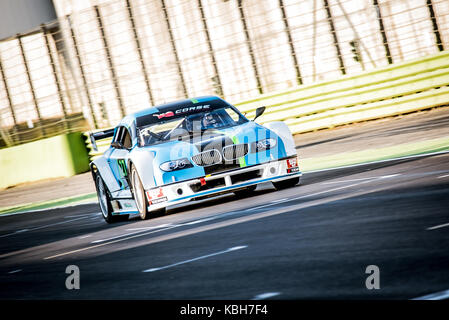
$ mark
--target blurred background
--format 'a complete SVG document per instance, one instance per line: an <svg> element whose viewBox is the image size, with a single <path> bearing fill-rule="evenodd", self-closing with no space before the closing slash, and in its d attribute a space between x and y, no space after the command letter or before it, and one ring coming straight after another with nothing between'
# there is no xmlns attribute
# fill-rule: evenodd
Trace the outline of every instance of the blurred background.
<svg viewBox="0 0 449 320"><path fill-rule="evenodd" d="M449 48L449 1L445 0L52 0L0 0L0 144L2 148L65 133L91 130L113 126L126 114L158 104L187 97L215 94L235 104L269 94L280 93L372 71L402 62L434 55Z"/></svg>

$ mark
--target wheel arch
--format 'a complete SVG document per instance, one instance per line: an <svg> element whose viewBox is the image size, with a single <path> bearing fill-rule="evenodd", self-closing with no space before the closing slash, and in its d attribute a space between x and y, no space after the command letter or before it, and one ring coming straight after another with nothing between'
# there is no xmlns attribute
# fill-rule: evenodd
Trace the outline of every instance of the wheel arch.
<svg viewBox="0 0 449 320"><path fill-rule="evenodd" d="M273 122L265 123L263 126L272 131L281 138L284 145L287 156L295 156L298 154L297 153L293 136L289 128L285 122L279 121L275 121Z"/></svg>
<svg viewBox="0 0 449 320"><path fill-rule="evenodd" d="M108 162L107 159L102 156L101 156L90 163L90 166L92 174L94 179L96 174L100 175L103 180L109 191L109 192L113 192L117 190L120 190L120 186L117 181L113 174Z"/></svg>
<svg viewBox="0 0 449 320"><path fill-rule="evenodd" d="M153 165L154 156L153 152L144 150L136 150L136 152L132 152L127 160L127 164L129 172L128 176L130 181L131 178L129 176L131 173L132 166L135 167L139 175L142 184L145 190L149 189L155 186L154 174L154 170Z"/></svg>

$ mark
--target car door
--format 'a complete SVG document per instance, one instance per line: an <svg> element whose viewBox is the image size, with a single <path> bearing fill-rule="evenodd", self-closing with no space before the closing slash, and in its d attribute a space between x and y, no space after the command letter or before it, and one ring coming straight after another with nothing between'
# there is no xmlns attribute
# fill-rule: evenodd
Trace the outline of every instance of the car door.
<svg viewBox="0 0 449 320"><path fill-rule="evenodd" d="M127 163L128 155L132 147L132 142L130 133L128 129L123 126L118 126L117 132L111 145L112 149L108 161L111 169L119 185L121 190L129 189L128 180L128 172Z"/></svg>

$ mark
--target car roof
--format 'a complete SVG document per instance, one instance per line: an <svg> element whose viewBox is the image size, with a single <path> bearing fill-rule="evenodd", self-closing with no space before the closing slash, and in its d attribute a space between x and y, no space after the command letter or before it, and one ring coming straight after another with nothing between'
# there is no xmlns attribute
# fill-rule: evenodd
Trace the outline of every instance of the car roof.
<svg viewBox="0 0 449 320"><path fill-rule="evenodd" d="M157 113L161 113L178 108L183 107L191 106L195 104L209 101L218 100L225 102L224 100L217 96L199 96L201 97L196 97L188 99L184 99L155 106L141 110L137 112L130 114L126 116L120 121L119 125L130 127L134 123L135 119L141 117L152 114Z"/></svg>

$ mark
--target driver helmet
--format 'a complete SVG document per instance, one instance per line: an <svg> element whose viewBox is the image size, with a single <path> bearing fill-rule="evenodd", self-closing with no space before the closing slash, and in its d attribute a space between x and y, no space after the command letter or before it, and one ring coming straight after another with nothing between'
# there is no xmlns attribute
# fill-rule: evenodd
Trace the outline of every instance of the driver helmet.
<svg viewBox="0 0 449 320"><path fill-rule="evenodd" d="M219 126L219 125L216 119L212 114L212 113L209 112L205 114L202 119L202 124L203 128L208 129L206 128L211 128Z"/></svg>

